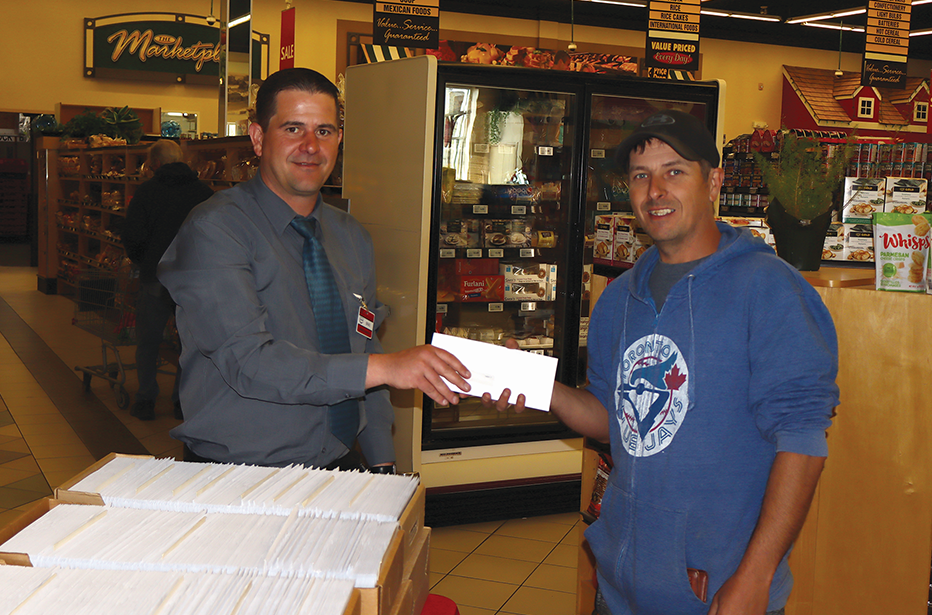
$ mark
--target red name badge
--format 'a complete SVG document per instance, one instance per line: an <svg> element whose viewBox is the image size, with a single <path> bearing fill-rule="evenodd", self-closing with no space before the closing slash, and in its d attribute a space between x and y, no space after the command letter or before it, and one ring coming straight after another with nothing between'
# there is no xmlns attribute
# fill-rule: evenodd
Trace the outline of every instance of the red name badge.
<svg viewBox="0 0 932 615"><path fill-rule="evenodd" d="M371 340L373 333L375 314L366 308L361 306L360 306L357 318L356 332Z"/></svg>

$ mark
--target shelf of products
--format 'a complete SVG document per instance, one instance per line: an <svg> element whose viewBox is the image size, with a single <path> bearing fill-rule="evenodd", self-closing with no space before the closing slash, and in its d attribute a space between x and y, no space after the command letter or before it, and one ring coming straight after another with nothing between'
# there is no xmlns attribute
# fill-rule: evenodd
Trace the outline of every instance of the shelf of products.
<svg viewBox="0 0 932 615"><path fill-rule="evenodd" d="M151 176L145 167L148 144L91 148L87 147L60 149L58 139L43 138L40 144L40 167L46 180L39 189L40 231L40 260L39 267L40 289L49 292L68 292L80 272L89 268L113 271L125 265L121 234L127 208L137 188ZM201 178L216 190L225 189L254 176L258 168L258 160L255 156L249 138L182 141L187 163Z"/></svg>

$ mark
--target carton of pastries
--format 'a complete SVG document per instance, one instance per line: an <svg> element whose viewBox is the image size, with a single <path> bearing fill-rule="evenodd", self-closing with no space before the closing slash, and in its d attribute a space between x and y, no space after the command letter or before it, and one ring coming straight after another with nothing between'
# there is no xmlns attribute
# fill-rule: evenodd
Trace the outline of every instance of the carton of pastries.
<svg viewBox="0 0 932 615"><path fill-rule="evenodd" d="M500 264L498 273L504 276L506 282L526 283L547 282L556 283L557 264L537 263L520 263L518 264Z"/></svg>
<svg viewBox="0 0 932 615"><path fill-rule="evenodd" d="M842 222L850 224L870 224L872 213L884 211L884 207L887 184L885 178L866 178L846 177L842 205Z"/></svg>
<svg viewBox="0 0 932 615"><path fill-rule="evenodd" d="M883 212L913 215L924 213L927 209L927 180L919 178L887 177Z"/></svg>
<svg viewBox="0 0 932 615"><path fill-rule="evenodd" d="M615 222L613 214L606 214L604 215L596 215L594 221L595 235L593 247L593 262L597 264L602 264L611 265L613 260L614 227Z"/></svg>
<svg viewBox="0 0 932 615"><path fill-rule="evenodd" d="M456 277L457 283L457 300L461 302L495 302L504 300L504 277L500 275L465 275Z"/></svg>
<svg viewBox="0 0 932 615"><path fill-rule="evenodd" d="M555 285L544 281L537 281L535 282L505 282L504 287L504 301L551 301L555 300Z"/></svg>
<svg viewBox="0 0 932 615"><path fill-rule="evenodd" d="M485 220L481 222L482 230L482 246L486 248L520 248L531 247L532 229L530 224L522 219L512 219L510 220Z"/></svg>
<svg viewBox="0 0 932 615"><path fill-rule="evenodd" d="M852 262L874 262L874 253L873 230L871 225L867 224L844 224L844 247L843 254L844 260Z"/></svg>

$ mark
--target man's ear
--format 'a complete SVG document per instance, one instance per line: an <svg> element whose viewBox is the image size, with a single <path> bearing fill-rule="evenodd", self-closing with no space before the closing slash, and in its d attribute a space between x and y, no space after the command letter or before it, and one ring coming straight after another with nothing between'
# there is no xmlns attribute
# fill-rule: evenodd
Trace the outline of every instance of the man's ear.
<svg viewBox="0 0 932 615"><path fill-rule="evenodd" d="M261 158L264 133L261 127L258 123L252 122L247 129L256 155Z"/></svg>

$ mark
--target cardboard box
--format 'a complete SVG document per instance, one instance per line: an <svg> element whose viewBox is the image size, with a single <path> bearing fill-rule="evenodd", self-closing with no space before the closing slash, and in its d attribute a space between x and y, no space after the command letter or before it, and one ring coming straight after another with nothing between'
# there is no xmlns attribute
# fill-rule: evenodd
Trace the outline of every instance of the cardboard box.
<svg viewBox="0 0 932 615"><path fill-rule="evenodd" d="M429 559L431 528L427 527L421 527L410 550L405 556L404 578L412 582L412 592L413 614L420 615L430 590L429 577Z"/></svg>
<svg viewBox="0 0 932 615"><path fill-rule="evenodd" d="M508 219L504 220L488 220L482 221L482 247L489 248L520 248L531 247L532 228L528 222L522 219Z"/></svg>
<svg viewBox="0 0 932 615"><path fill-rule="evenodd" d="M500 275L493 275L489 276L456 276L456 300L462 302L491 302L504 300L504 277Z"/></svg>
<svg viewBox="0 0 932 615"><path fill-rule="evenodd" d="M844 224L844 246L843 256L845 261L860 262L874 262L874 257L873 234L871 226L860 224Z"/></svg>
<svg viewBox="0 0 932 615"><path fill-rule="evenodd" d="M71 487L75 485L85 478L116 458L130 458L147 460L155 457L151 455L133 455L114 453L109 454L102 458L56 488L54 494L55 499L63 503L94 505L104 505L104 501L99 494L95 493L82 492L72 490Z"/></svg>
<svg viewBox="0 0 932 615"><path fill-rule="evenodd" d="M840 223L831 223L827 231L823 246L822 260L840 261L845 259L844 247L844 226Z"/></svg>
<svg viewBox="0 0 932 615"><path fill-rule="evenodd" d="M884 206L882 211L890 213L916 214L925 212L927 208L927 183L926 179L895 177L887 177Z"/></svg>
<svg viewBox="0 0 932 615"><path fill-rule="evenodd" d="M535 263L519 265L511 264L501 264L497 272L504 276L505 283L529 283L546 282L555 283L557 274L557 264Z"/></svg>
<svg viewBox="0 0 932 615"><path fill-rule="evenodd" d="M404 580L400 591L392 607L390 615L416 615L413 610L413 593L412 582L409 580Z"/></svg>
<svg viewBox="0 0 932 615"><path fill-rule="evenodd" d="M628 215L615 215L613 223L613 265L619 265L634 262L634 254L637 242L636 237L637 228L635 219Z"/></svg>
<svg viewBox="0 0 932 615"><path fill-rule="evenodd" d="M499 259L483 258L474 258L472 259L455 259L454 264L454 275L495 275L499 273Z"/></svg>
<svg viewBox="0 0 932 615"><path fill-rule="evenodd" d="M872 213L883 211L885 199L886 180L882 178L846 177L845 181L842 204L842 222L850 224L864 223L870 224Z"/></svg>
<svg viewBox="0 0 932 615"><path fill-rule="evenodd" d="M539 280L535 282L505 282L504 289L504 301L555 301L555 285Z"/></svg>
<svg viewBox="0 0 932 615"><path fill-rule="evenodd" d="M606 215L596 215L594 220L595 236L593 247L593 262L596 264L602 264L611 265L613 262L613 249L615 226L614 215L608 214Z"/></svg>
<svg viewBox="0 0 932 615"><path fill-rule="evenodd" d="M470 219L456 219L452 220L441 221L440 226L440 248L475 248L480 247L480 230L478 221Z"/></svg>

